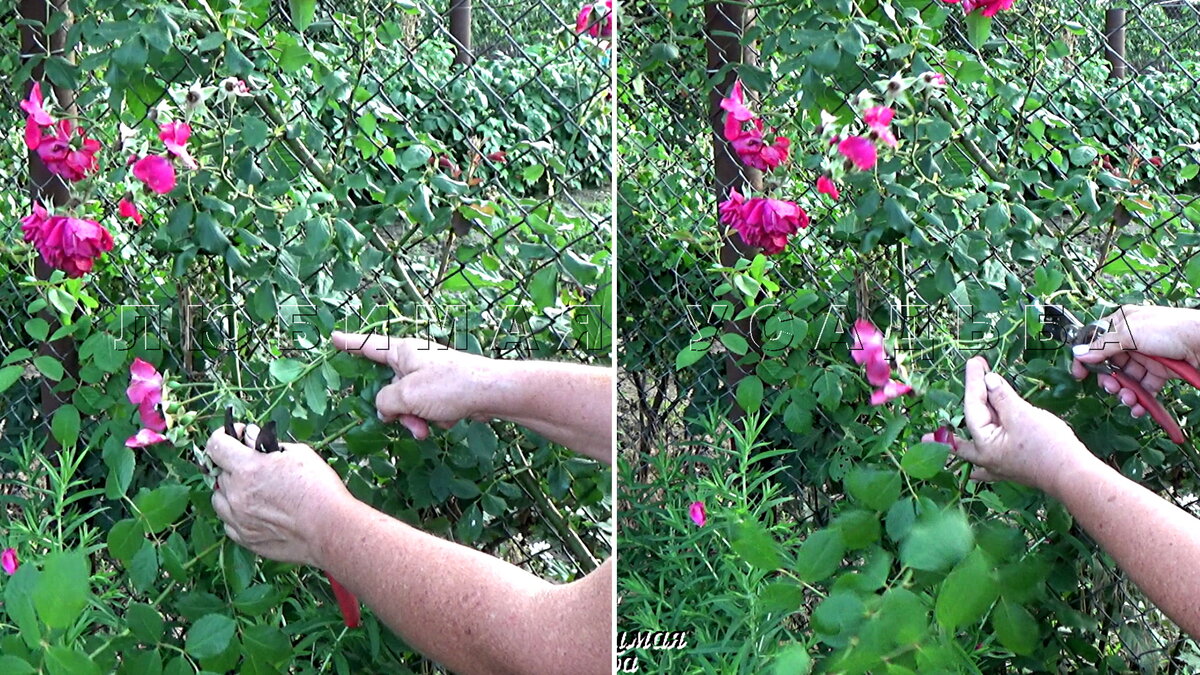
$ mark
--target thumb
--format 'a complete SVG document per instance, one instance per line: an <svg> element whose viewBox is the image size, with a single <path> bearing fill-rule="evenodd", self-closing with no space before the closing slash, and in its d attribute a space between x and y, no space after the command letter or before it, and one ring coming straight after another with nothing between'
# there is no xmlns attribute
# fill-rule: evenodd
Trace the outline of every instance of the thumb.
<svg viewBox="0 0 1200 675"><path fill-rule="evenodd" d="M1099 334L1090 344L1080 344L1072 347L1073 356L1081 362L1094 364L1099 363L1121 353L1125 348L1122 344L1121 336L1114 331Z"/></svg>
<svg viewBox="0 0 1200 675"><path fill-rule="evenodd" d="M1028 405L1003 377L994 371L984 374L984 382L987 392L988 402L1003 421L1009 420L1014 413L1021 412Z"/></svg>

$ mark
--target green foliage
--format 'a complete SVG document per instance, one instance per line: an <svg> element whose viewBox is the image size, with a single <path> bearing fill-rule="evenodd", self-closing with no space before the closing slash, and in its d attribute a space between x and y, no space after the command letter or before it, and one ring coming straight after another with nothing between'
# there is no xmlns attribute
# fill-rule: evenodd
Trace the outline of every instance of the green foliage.
<svg viewBox="0 0 1200 675"><path fill-rule="evenodd" d="M635 29L623 34L619 94L630 111L620 143L628 165L619 193L622 350L636 418L625 423L642 445L622 458L622 548L620 630L694 629L690 640L705 647L679 653L636 649L643 670L670 672L896 672L1119 672L1168 666L1176 658L1140 647L1181 637L1143 598L1126 594L1126 581L1053 501L1011 483L975 484L945 446L920 440L941 425L962 431L962 367L967 357L982 353L1033 403L1065 418L1094 453L1161 494L1196 489L1192 458L1147 422L1129 419L1090 382L1075 382L1062 349L1039 339L1040 327L1025 309L1026 292L1096 317L1123 303L1195 304L1200 241L1194 233L1197 117L1194 63L1113 82L1073 4L1035 2L986 22L946 3L760 4L744 37L756 62L707 70L702 11L675 3L649 3ZM791 160L762 180L765 195L796 201L814 220L781 255L733 260L719 254L728 230L718 223L713 185L711 90L732 68L743 82L752 110L791 141ZM818 130L823 111L854 128L868 104L894 107L898 150L883 148L873 171L844 173L837 203L812 188L819 175L842 176L842 161ZM849 326L867 318L886 334L895 377L913 386L913 393L881 406L868 403L873 388L850 358ZM1194 421L1196 396L1167 389L1166 405ZM710 524L698 529L685 518L691 500L705 500ZM769 540L740 536L730 523L757 522ZM921 84L929 70L946 74L945 91ZM728 321L739 318L752 327L733 332ZM681 439L706 439L698 449Z"/></svg>

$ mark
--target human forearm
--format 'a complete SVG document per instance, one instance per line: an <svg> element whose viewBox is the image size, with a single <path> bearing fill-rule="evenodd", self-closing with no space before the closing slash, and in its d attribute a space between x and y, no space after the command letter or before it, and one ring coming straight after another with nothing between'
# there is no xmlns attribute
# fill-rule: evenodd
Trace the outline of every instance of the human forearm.
<svg viewBox="0 0 1200 675"><path fill-rule="evenodd" d="M606 639L599 646L594 636L580 635L581 627L595 622L579 613L579 583L557 586L486 554L435 537L387 516L353 499L330 507L318 528L320 565L364 601L385 624L424 655L457 673L604 672L609 665ZM578 668L582 657L586 668ZM607 636L607 621L602 626Z"/></svg>
<svg viewBox="0 0 1200 675"><path fill-rule="evenodd" d="M568 448L608 464L612 464L612 412L613 372L610 368L544 361L496 361L493 380L502 385L489 389L489 399L480 403L485 415L514 422Z"/></svg>
<svg viewBox="0 0 1200 675"><path fill-rule="evenodd" d="M1200 635L1200 521L1095 459L1081 465L1054 492L1078 522L1117 563L1155 604L1194 639Z"/></svg>

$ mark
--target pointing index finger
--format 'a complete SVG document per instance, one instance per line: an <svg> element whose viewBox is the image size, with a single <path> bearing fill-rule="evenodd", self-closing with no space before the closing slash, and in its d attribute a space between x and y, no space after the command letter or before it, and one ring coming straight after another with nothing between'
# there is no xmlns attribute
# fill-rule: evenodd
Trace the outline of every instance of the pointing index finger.
<svg viewBox="0 0 1200 675"><path fill-rule="evenodd" d="M334 331L331 337L333 345L338 349L354 355L362 356L382 365L391 365L390 356L392 349L392 342L396 339L385 335L370 335L338 332Z"/></svg>

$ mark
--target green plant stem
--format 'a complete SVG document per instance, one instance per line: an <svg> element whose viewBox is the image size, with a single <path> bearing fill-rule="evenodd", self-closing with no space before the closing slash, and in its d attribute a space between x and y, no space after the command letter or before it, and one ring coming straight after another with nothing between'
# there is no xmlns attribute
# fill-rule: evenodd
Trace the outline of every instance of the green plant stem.
<svg viewBox="0 0 1200 675"><path fill-rule="evenodd" d="M575 556L587 573L596 568L599 563L577 534L546 496L529 472L515 473L512 479L521 486L535 503L567 547ZM529 469L531 466L521 450L514 445L513 450L514 459L523 467Z"/></svg>

